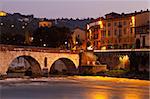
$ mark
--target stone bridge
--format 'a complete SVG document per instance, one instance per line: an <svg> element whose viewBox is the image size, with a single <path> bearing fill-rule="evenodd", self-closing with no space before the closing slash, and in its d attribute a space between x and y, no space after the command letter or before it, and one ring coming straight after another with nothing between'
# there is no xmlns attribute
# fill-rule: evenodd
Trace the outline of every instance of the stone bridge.
<svg viewBox="0 0 150 99"><path fill-rule="evenodd" d="M41 72L45 69L47 69L49 73L54 67L55 64L60 64L60 65L64 64L70 73L71 73L75 72L79 65L79 56L78 52L74 52L69 50L51 49L50 48L32 47L31 46L27 47L10 45L0 45L0 74L2 75L7 73L9 67L15 64L14 63L14 62L18 62L22 60L19 58L23 58L25 63L26 60L27 62L31 67L35 73L43 73ZM58 62L61 61L62 63Z"/></svg>
<svg viewBox="0 0 150 99"><path fill-rule="evenodd" d="M113 69L124 68L132 70L138 70L145 71L143 70L149 71L149 66L150 66L149 62L150 56L150 49L117 49L115 50L94 50L94 54L99 58L96 60L100 61L101 64L107 64L108 68L107 66L108 69Z"/></svg>

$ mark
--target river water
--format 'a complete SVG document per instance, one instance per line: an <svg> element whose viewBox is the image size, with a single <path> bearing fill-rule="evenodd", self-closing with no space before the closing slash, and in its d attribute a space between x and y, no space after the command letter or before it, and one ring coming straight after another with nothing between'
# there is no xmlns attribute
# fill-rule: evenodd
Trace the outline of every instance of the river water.
<svg viewBox="0 0 150 99"><path fill-rule="evenodd" d="M29 79L13 79L1 80L0 83L0 99L149 99L149 89L150 81L141 80L137 80L121 78L97 77L99 76L92 77L88 76L86 77L78 76L75 76L71 77L53 77L49 78Z"/></svg>

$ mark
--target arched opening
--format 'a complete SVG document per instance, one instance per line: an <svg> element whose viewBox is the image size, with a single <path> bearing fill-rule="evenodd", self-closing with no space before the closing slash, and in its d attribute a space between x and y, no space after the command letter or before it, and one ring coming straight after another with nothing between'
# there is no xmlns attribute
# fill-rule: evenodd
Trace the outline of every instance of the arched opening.
<svg viewBox="0 0 150 99"><path fill-rule="evenodd" d="M50 75L73 75L77 73L77 71L74 63L72 63L74 62L69 59L65 58L61 58L57 60L52 64L52 65L50 69L50 73L49 71Z"/></svg>
<svg viewBox="0 0 150 99"><path fill-rule="evenodd" d="M7 73L8 77L22 77L24 76L37 77L41 76L42 72L41 71L40 65L35 59L30 56L20 56L16 58L10 63Z"/></svg>
<svg viewBox="0 0 150 99"><path fill-rule="evenodd" d="M136 48L140 48L140 39L136 39Z"/></svg>

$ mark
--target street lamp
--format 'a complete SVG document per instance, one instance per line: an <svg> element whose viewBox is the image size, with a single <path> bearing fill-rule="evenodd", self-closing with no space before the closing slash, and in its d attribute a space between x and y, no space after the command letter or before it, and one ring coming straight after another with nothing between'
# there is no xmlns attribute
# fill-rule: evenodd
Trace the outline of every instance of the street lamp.
<svg viewBox="0 0 150 99"><path fill-rule="evenodd" d="M66 42L65 40L65 48L68 49L68 45L67 47L68 43L67 40Z"/></svg>
<svg viewBox="0 0 150 99"><path fill-rule="evenodd" d="M22 26L22 29L26 28L24 27L26 26Z"/></svg>
<svg viewBox="0 0 150 99"><path fill-rule="evenodd" d="M65 45L67 45L67 42L65 42Z"/></svg>
<svg viewBox="0 0 150 99"><path fill-rule="evenodd" d="M44 47L46 47L46 44L43 44Z"/></svg>
<svg viewBox="0 0 150 99"><path fill-rule="evenodd" d="M76 41L76 44L78 44L78 41Z"/></svg>
<svg viewBox="0 0 150 99"><path fill-rule="evenodd" d="M13 28L14 26L12 23L11 27Z"/></svg>
<svg viewBox="0 0 150 99"><path fill-rule="evenodd" d="M4 23L0 23L1 27L3 24Z"/></svg>

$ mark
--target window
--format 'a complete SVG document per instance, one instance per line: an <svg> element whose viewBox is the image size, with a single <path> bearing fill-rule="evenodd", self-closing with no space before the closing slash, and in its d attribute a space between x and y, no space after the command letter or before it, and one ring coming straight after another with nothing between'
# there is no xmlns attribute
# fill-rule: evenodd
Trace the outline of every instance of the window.
<svg viewBox="0 0 150 99"><path fill-rule="evenodd" d="M112 43L112 40L108 40L108 43Z"/></svg>
<svg viewBox="0 0 150 99"><path fill-rule="evenodd" d="M122 25L122 22L119 22L119 25Z"/></svg>
<svg viewBox="0 0 150 99"><path fill-rule="evenodd" d="M106 35L106 31L103 31L102 33L102 37L105 37Z"/></svg>
<svg viewBox="0 0 150 99"><path fill-rule="evenodd" d="M132 28L130 28L130 33L132 33Z"/></svg>
<svg viewBox="0 0 150 99"><path fill-rule="evenodd" d="M117 26L117 22L114 22L114 26Z"/></svg>
<svg viewBox="0 0 150 99"><path fill-rule="evenodd" d="M126 21L124 21L124 25L126 25Z"/></svg>
<svg viewBox="0 0 150 99"><path fill-rule="evenodd" d="M108 27L111 26L111 23L108 23Z"/></svg>
<svg viewBox="0 0 150 99"><path fill-rule="evenodd" d="M119 29L119 36L122 36L122 31L123 30Z"/></svg>
<svg viewBox="0 0 150 99"><path fill-rule="evenodd" d="M98 34L94 34L94 39L98 39Z"/></svg>
<svg viewBox="0 0 150 99"><path fill-rule="evenodd" d="M114 35L117 36L117 30L115 28L114 33Z"/></svg>
<svg viewBox="0 0 150 99"><path fill-rule="evenodd" d="M98 41L94 41L94 46L97 46L98 45Z"/></svg>
<svg viewBox="0 0 150 99"><path fill-rule="evenodd" d="M111 34L110 30L108 30L108 36L112 35Z"/></svg>
<svg viewBox="0 0 150 99"><path fill-rule="evenodd" d="M124 34L126 34L126 28L124 28Z"/></svg>

